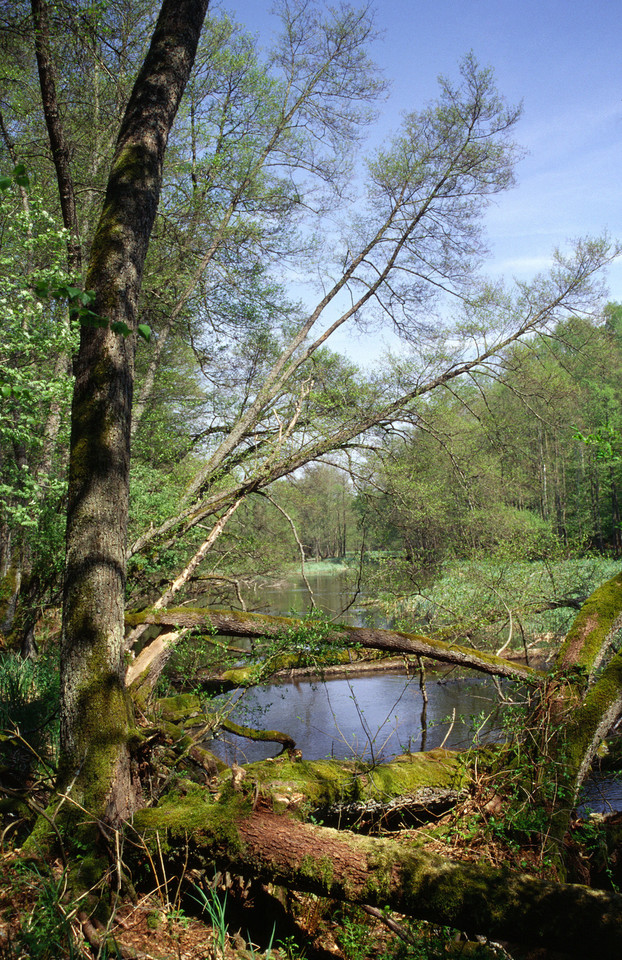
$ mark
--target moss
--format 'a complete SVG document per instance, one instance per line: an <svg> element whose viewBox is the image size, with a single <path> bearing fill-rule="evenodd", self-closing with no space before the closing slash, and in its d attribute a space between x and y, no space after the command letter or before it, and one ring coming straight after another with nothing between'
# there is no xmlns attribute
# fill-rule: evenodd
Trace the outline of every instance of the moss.
<svg viewBox="0 0 622 960"><path fill-rule="evenodd" d="M564 641L558 655L557 664L561 670L573 667L582 669L587 674L592 673L600 657L601 652L617 620L622 613L622 572L596 589L583 605Z"/></svg>
<svg viewBox="0 0 622 960"><path fill-rule="evenodd" d="M16 566L12 565L8 569L6 573L0 580L0 627L10 618L9 615L11 611L18 585L18 570Z"/></svg>
<svg viewBox="0 0 622 960"><path fill-rule="evenodd" d="M339 803L376 801L381 802L402 796L415 796L424 789L460 789L465 786L469 776L462 754L440 749L428 753L403 755L386 764L374 766L356 761L336 761L327 759L316 761L294 760L283 756L270 763L263 761L246 766L247 782L257 786L263 797L281 798L289 796L304 796L304 803L298 806L299 816L304 816L314 810L326 809Z"/></svg>
<svg viewBox="0 0 622 960"><path fill-rule="evenodd" d="M130 704L118 677L109 671L99 672L93 665L89 671L92 678L83 684L78 694L76 712L79 717L78 748L85 758L76 778L73 770L67 770L67 762L59 771L60 782L64 785L73 785L72 795L89 812L99 815L104 812L110 795L111 787L116 781L119 762L129 750L128 743L133 724ZM91 659L100 660L97 654Z"/></svg>
<svg viewBox="0 0 622 960"><path fill-rule="evenodd" d="M107 858L91 854L75 861L75 879L79 891L94 889L110 867Z"/></svg>
<svg viewBox="0 0 622 960"><path fill-rule="evenodd" d="M369 901L375 903L385 903L389 897L392 884L393 860L388 851L380 844L371 849L367 856L367 867L370 875L366 885L366 895Z"/></svg>
<svg viewBox="0 0 622 960"><path fill-rule="evenodd" d="M168 834L172 838L189 837L204 850L216 852L219 847L234 852L243 849L237 828L238 820L247 816L251 810L251 805L241 794L223 790L218 801L214 801L210 793L187 780L180 791L179 787L164 798L156 808L143 809L134 815L133 827L143 838L150 852L157 852L157 846Z"/></svg>
<svg viewBox="0 0 622 960"><path fill-rule="evenodd" d="M155 708L156 712L160 714L165 721L171 723L176 723L199 716L202 712L202 705L199 697L192 694L179 694L179 695L161 698L156 701Z"/></svg>
<svg viewBox="0 0 622 960"><path fill-rule="evenodd" d="M221 679L225 682L229 683L237 687L255 686L261 681L263 673L261 665L257 664L253 664L245 667L239 667L223 672Z"/></svg>
<svg viewBox="0 0 622 960"><path fill-rule="evenodd" d="M588 752L595 747L594 742L600 727L613 706L618 702L622 688L622 653L619 653L606 667L598 679L588 691L581 706L572 713L571 721L563 727L563 731L566 754L566 764L569 777L574 778L578 775Z"/></svg>
<svg viewBox="0 0 622 960"><path fill-rule="evenodd" d="M318 883L324 890L329 891L333 883L334 869L332 860L327 857L316 858L309 854L305 854L300 863L299 872L301 877L314 883Z"/></svg>

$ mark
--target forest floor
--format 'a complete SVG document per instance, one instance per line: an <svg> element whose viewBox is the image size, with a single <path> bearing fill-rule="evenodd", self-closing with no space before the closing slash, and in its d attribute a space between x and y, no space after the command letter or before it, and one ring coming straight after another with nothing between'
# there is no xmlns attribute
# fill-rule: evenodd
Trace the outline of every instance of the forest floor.
<svg viewBox="0 0 622 960"><path fill-rule="evenodd" d="M120 958L124 960L298 960L348 960L353 950L343 950L338 941L345 927L333 919L335 904L310 896L288 895L288 908L295 908L296 917L279 940L272 922L265 924L265 909L255 909L251 896L240 897L240 890L230 899L237 922L211 922L200 918L200 903L190 904L188 893L174 904L166 903L164 890L155 890L131 899L118 899L106 927L96 921L86 921L79 904L71 901L65 888L63 867L60 861L48 864L25 858L17 851L4 851L0 856L0 959L5 960L84 960ZM364 924L357 924L359 938L365 941L371 957L383 952L388 959L387 943L392 937L383 924L371 917L364 917ZM347 924L349 945L353 946L353 924ZM253 937L242 924L245 920L253 930ZM220 891L219 899L224 905L226 898Z"/></svg>
<svg viewBox="0 0 622 960"><path fill-rule="evenodd" d="M112 896L112 910L107 926L85 917L80 904L70 899L66 886L66 872L60 859L51 864L24 856L19 849L3 849L0 855L0 960L107 960L114 957L124 960L335 960L429 960L451 956L543 960L550 955L540 951L507 952L506 946L467 943L454 931L420 922L416 924L394 914L369 915L360 908L341 905L326 899L243 882L224 874L217 888L208 888L195 870L183 871L183 884L173 878L136 893L132 898ZM537 849L518 846L481 829L481 815L498 816L501 798L484 787L435 822L414 828L384 832L386 836L402 844L425 841L427 848L456 860L485 861L542 876L548 872ZM390 929L391 922L403 936ZM474 821L480 827L473 833Z"/></svg>

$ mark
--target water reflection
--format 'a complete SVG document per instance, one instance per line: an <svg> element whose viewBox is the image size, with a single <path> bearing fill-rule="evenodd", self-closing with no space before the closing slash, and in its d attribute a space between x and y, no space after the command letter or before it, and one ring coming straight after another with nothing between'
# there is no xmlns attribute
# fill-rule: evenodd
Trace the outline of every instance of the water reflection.
<svg viewBox="0 0 622 960"><path fill-rule="evenodd" d="M608 814L622 810L622 783L620 779L611 775L607 776L593 774L582 788L578 810L579 816L587 816L590 812Z"/></svg>
<svg viewBox="0 0 622 960"><path fill-rule="evenodd" d="M278 684L252 689L240 697L232 716L237 723L286 732L294 739L304 758L310 760L331 756L340 759L362 758L377 761L407 751L429 750L443 745L449 748L464 748L472 742L475 728L480 741L499 736L499 700L494 684L486 679L468 677L457 680L428 679L429 702L425 711L418 673L407 678L402 674L382 673L314 683L305 682ZM276 755L279 751L278 745L251 742L226 734L210 746L229 762L245 763Z"/></svg>
<svg viewBox="0 0 622 960"><path fill-rule="evenodd" d="M357 592L356 586L346 570L337 565L333 573L315 573L311 564L306 569L306 578L312 592L316 607L330 618L337 618L341 621L355 626L374 625L381 627L388 626L387 618L378 610L367 606L363 602L365 598L364 592ZM281 582L265 581L257 584L257 593L261 600L264 611L274 615L302 615L310 612L313 608L312 600L303 576L290 576Z"/></svg>
<svg viewBox="0 0 622 960"><path fill-rule="evenodd" d="M246 725L279 730L292 736L305 759L312 760L330 756L340 759L362 758L378 761L406 751L431 750L441 745L458 749L470 746L475 735L480 742L500 738L502 706L493 680L476 676L445 679L428 669L427 700L419 685L419 674L405 678L403 674L361 675L315 683L306 682L274 684L242 693L231 719ZM352 578L339 568L333 573L314 573L311 565L307 566L307 576L317 607L329 616L354 625L391 626L381 612L363 603L364 592L352 603ZM276 583L264 582L257 585L263 609L275 615L304 614L313 607L305 581L300 576ZM605 813L622 809L622 783L618 778L593 776L583 788L579 812L584 816L591 811ZM207 745L228 762L246 763L276 755L280 748L274 744L255 743L227 734ZM519 699L521 695L518 686L509 684L504 689Z"/></svg>

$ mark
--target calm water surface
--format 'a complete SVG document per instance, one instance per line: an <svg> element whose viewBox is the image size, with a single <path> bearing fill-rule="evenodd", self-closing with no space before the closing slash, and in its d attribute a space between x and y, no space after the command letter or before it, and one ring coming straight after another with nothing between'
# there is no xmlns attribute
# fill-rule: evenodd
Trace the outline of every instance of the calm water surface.
<svg viewBox="0 0 622 960"><path fill-rule="evenodd" d="M428 703L425 709L418 674L409 677L401 673L367 674L316 682L277 683L240 693L231 719L245 725L278 730L291 736L305 759L312 760L330 756L340 759L361 758L378 761L408 750L417 751L439 747L464 748L473 742L499 739L502 735L502 713L504 708L492 679L475 675L458 677L455 673L441 674L429 670L426 683ZM351 604L353 588L345 573L318 574L310 566L306 574L318 608L330 617L355 625L390 626L382 612L364 604L364 592ZM278 584L262 583L257 590L264 610L276 615L301 615L312 608L308 588L300 576ZM279 754L280 744L255 743L224 733L208 745L227 762L250 762ZM593 777L584 785L581 812L622 810L622 782L615 778ZM514 684L503 685L504 696L520 701L523 692Z"/></svg>
<svg viewBox="0 0 622 960"><path fill-rule="evenodd" d="M306 577L317 608L331 618L356 626L368 625L387 626L387 619L381 611L371 606L366 606L364 589L355 597L356 587L346 571L338 568L332 573L314 573L312 564L306 570ZM274 615L300 615L310 612L314 606L305 580L299 575L277 583L267 581L259 584L257 592L265 611Z"/></svg>
<svg viewBox="0 0 622 960"><path fill-rule="evenodd" d="M426 685L429 700L425 714L418 676L385 673L313 682L286 683L251 689L240 697L230 718L246 725L282 731L294 739L304 758L310 760L331 756L340 759L361 758L378 761L408 750L417 751L444 745L449 748L466 747L472 742L475 728L482 739L498 736L499 704L493 682L476 678L453 680L428 679ZM225 760L243 763L276 755L280 750L280 744L254 743L225 733L213 747Z"/></svg>

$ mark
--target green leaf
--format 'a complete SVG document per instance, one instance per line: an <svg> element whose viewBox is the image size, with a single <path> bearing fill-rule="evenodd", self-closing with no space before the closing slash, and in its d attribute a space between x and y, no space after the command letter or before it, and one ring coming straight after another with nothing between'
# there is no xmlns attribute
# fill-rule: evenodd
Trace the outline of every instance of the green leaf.
<svg viewBox="0 0 622 960"><path fill-rule="evenodd" d="M139 336L143 338L146 342L150 342L151 336L151 328L146 324L139 324L137 329Z"/></svg>
<svg viewBox="0 0 622 960"><path fill-rule="evenodd" d="M21 163L16 165L13 171L13 178L18 185L25 188L29 188L30 185L27 170L24 164Z"/></svg>
<svg viewBox="0 0 622 960"><path fill-rule="evenodd" d="M49 281L43 280L38 280L34 285L35 291L39 297L44 298L48 298L50 293L50 285Z"/></svg>
<svg viewBox="0 0 622 960"><path fill-rule="evenodd" d="M124 336L130 335L131 329L124 322L120 321L110 323L110 328L113 332L121 334Z"/></svg>
<svg viewBox="0 0 622 960"><path fill-rule="evenodd" d="M0 178L0 190L5 191L11 186L12 181L10 177L3 175Z"/></svg>
<svg viewBox="0 0 622 960"><path fill-rule="evenodd" d="M95 312L85 308L81 308L72 312L73 318L78 320L81 325L93 327L103 327L107 326L107 321L96 313Z"/></svg>
<svg viewBox="0 0 622 960"><path fill-rule="evenodd" d="M0 390L1 394L4 399L8 399L12 394L12 390L11 386L7 384L3 384Z"/></svg>

